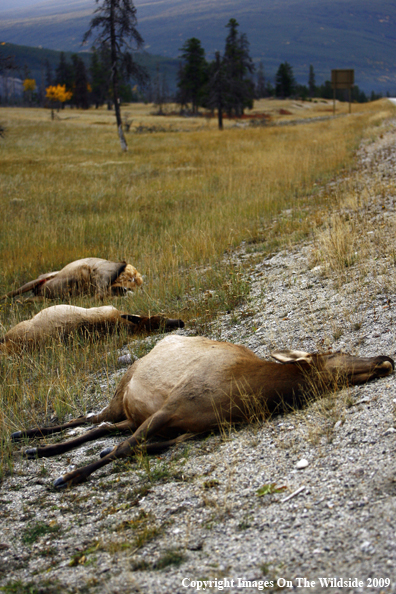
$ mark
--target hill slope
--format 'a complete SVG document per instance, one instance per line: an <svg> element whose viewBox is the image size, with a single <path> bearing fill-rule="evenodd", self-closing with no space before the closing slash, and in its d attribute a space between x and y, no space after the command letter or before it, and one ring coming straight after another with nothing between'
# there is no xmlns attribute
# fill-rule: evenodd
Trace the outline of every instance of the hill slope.
<svg viewBox="0 0 396 594"><path fill-rule="evenodd" d="M355 67L357 84L368 91L373 87L377 90L396 89L396 56L394 51L396 38L396 4L391 0L377 0L374 9L372 0L304 0L220 0L196 0L190 3L183 0L166 0L154 3L150 0L136 0L139 28L146 42L145 49L151 53L176 58L184 41L193 36L200 38L210 58L216 49L223 50L226 33L225 26L230 17L235 17L240 24L241 31L246 33L251 44L251 53L255 60L261 60L268 75L273 76L280 62L286 60L291 63L300 82L306 82L309 64L313 63L319 83L329 76L331 68ZM80 51L82 37L88 25L96 3L92 0L71 0L64 4L56 0L48 0L28 7L0 12L0 39L13 43L67 50Z"/></svg>
<svg viewBox="0 0 396 594"><path fill-rule="evenodd" d="M45 65L48 60L53 74L60 61L60 51L38 47L22 46L10 43L3 42L0 46L0 58L5 56L12 55L18 68L16 75L22 79L25 77L26 66L29 72L29 76L35 79L38 86L45 85ZM161 74L165 74L168 85L172 91L176 88L177 74L179 66L179 61L174 59L151 54L144 52L134 53L134 58L138 64L144 67L149 74L152 81L154 81L157 73L157 66ZM84 61L87 68L90 66L91 55L87 52L80 52L79 55ZM71 57L74 52L66 51L65 55L67 62L71 63Z"/></svg>

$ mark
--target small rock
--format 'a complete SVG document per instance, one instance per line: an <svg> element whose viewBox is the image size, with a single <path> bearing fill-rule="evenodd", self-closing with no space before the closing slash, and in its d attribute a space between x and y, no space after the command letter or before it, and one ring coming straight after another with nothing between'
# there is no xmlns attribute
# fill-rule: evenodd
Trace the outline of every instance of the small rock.
<svg viewBox="0 0 396 594"><path fill-rule="evenodd" d="M296 468L298 469L302 469L306 468L309 464L308 460L304 459L300 459L296 464Z"/></svg>
<svg viewBox="0 0 396 594"><path fill-rule="evenodd" d="M193 551L197 551L202 550L203 546L203 540L196 540L188 543L186 548L189 550Z"/></svg>
<svg viewBox="0 0 396 594"><path fill-rule="evenodd" d="M360 548L361 548L362 552L367 553L372 553L376 550L372 546L370 541L367 541L363 542Z"/></svg>
<svg viewBox="0 0 396 594"><path fill-rule="evenodd" d="M120 367L126 367L132 365L132 364L134 361L129 353L126 355L120 356L117 361L117 365Z"/></svg>
<svg viewBox="0 0 396 594"><path fill-rule="evenodd" d="M356 406L362 404L369 402L370 402L370 398L366 396L364 397L363 397L357 401L355 403Z"/></svg>

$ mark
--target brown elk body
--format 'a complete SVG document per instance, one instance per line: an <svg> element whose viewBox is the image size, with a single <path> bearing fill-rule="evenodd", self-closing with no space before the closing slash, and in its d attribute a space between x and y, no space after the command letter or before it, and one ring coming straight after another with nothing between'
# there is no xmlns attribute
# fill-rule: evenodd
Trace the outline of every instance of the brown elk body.
<svg viewBox="0 0 396 594"><path fill-rule="evenodd" d="M171 439L178 434L195 434L209 431L225 421L249 421L252 402L268 412L284 409L289 406L297 406L302 397L311 391L316 394L330 387L361 383L390 374L394 368L394 360L384 356L360 358L341 353L318 355L292 351L279 352L272 355L281 363L262 360L245 347L198 337L171 335L158 343L150 353L133 364L122 379L109 405L100 414L80 418L60 426L14 433L14 439L44 435L88 423L103 424L68 442L28 450L24 453L30 458L56 455L112 432L116 429L128 431L133 435L112 449L105 450L100 460L65 475L55 482L55 486L60 487L85 481L91 473L118 458L133 455L136 446L155 435ZM148 451L157 450L172 442L147 444Z"/></svg>
<svg viewBox="0 0 396 594"><path fill-rule="evenodd" d="M90 309L64 304L60 304L42 310L32 318L21 322L9 330L0 341L0 352L10 353L40 347L51 339L56 338L63 339L75 332L97 333L114 331L123 327L130 333L160 329L169 330L185 326L181 320L174 320L159 316L145 317L123 313L112 306L95 307Z"/></svg>
<svg viewBox="0 0 396 594"><path fill-rule="evenodd" d="M140 286L143 282L141 275L132 265L125 262L113 262L99 258L85 258L70 263L59 271L46 273L1 297L1 299L14 297L32 291L35 298L45 298L49 299L64 298L80 295L95 295L102 298L109 295L119 294L129 290L133 290Z"/></svg>

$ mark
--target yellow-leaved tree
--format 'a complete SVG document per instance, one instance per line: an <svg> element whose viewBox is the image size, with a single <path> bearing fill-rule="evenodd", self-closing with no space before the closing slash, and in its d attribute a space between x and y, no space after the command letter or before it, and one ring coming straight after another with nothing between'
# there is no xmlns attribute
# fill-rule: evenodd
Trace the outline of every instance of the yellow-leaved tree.
<svg viewBox="0 0 396 594"><path fill-rule="evenodd" d="M66 90L66 85L59 85L54 86L49 86L46 90L46 98L50 101L51 107L51 119L54 120L54 106L57 105L59 111L60 104L70 100L72 96L72 92Z"/></svg>
<svg viewBox="0 0 396 594"><path fill-rule="evenodd" d="M32 93L35 91L36 87L36 83L35 79L31 79L27 78L23 81L23 84L24 92L27 98L29 105L31 104L32 97Z"/></svg>

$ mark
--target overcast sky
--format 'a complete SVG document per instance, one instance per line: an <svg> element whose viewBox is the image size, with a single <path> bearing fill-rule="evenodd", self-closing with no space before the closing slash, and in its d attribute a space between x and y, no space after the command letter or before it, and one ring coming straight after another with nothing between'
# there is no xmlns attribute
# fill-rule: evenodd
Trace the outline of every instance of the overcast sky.
<svg viewBox="0 0 396 594"><path fill-rule="evenodd" d="M0 0L0 11L10 11L15 9L19 9L28 8L34 5L44 5L47 3L53 6L58 5L64 7L68 0ZM94 0L92 0L92 4L94 4Z"/></svg>
<svg viewBox="0 0 396 594"><path fill-rule="evenodd" d="M38 0L0 0L0 10L7 10L17 8L22 8L33 5L38 3Z"/></svg>

